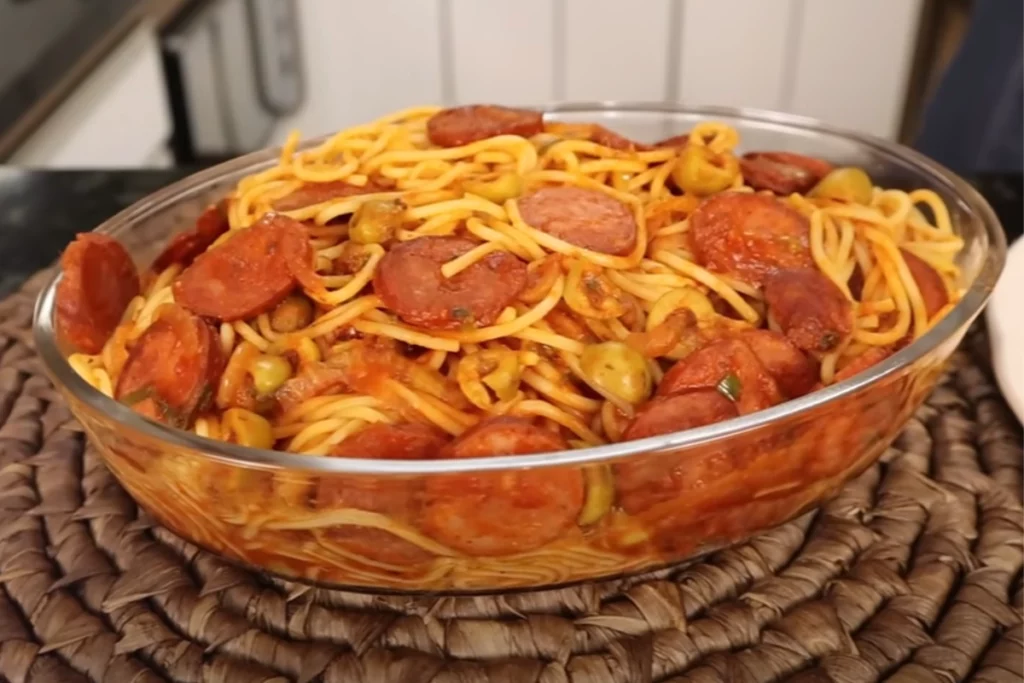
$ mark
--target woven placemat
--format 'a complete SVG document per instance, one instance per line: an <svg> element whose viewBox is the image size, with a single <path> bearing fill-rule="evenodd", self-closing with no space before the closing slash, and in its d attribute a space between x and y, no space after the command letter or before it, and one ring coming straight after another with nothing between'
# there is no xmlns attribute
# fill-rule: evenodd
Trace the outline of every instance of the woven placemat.
<svg viewBox="0 0 1024 683"><path fill-rule="evenodd" d="M985 332L974 329L952 361L950 372L884 457L821 510L693 565L636 578L526 594L458 598L374 596L310 588L242 570L185 543L148 521L107 471L43 373L31 343L31 308L42 274L0 306L0 678L14 682L284 681L363 682L578 681L781 681L854 683L876 681L1019 681L1023 679L1022 584L1021 431L989 377Z"/></svg>

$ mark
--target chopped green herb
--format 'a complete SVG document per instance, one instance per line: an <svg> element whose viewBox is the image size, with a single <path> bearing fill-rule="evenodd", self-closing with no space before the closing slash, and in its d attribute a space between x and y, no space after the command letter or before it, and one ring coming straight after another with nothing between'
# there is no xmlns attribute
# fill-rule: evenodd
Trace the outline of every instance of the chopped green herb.
<svg viewBox="0 0 1024 683"><path fill-rule="evenodd" d="M720 393L731 401L735 402L739 400L742 392L742 387L740 379L733 373L729 373L723 377L717 385L716 388Z"/></svg>
<svg viewBox="0 0 1024 683"><path fill-rule="evenodd" d="M457 320L465 320L471 316L471 312L466 308L459 306L457 306L452 308L450 312L453 318Z"/></svg>
<svg viewBox="0 0 1024 683"><path fill-rule="evenodd" d="M830 331L823 334L819 342L819 350L824 351L831 351L836 347L839 341L839 336L835 333Z"/></svg>

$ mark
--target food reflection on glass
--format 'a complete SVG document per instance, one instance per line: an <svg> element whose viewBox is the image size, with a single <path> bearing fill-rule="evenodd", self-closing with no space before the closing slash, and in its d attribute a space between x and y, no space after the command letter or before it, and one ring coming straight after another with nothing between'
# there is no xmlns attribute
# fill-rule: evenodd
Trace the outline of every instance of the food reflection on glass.
<svg viewBox="0 0 1024 683"><path fill-rule="evenodd" d="M665 141L645 145L597 125L546 122L540 113L493 106L410 109L340 133L303 152L292 135L274 166L245 178L141 272L114 237L83 233L63 254L55 323L73 368L91 385L150 419L212 439L324 458L453 459L554 452L679 432L766 409L853 376L918 338L947 313L960 297L957 257L962 245L943 202L934 191L878 188L866 172L783 150L740 151L737 130L710 120ZM737 480L770 484L781 457L759 458L774 445L626 461L612 465L438 475L420 478L239 476L135 458L159 472L164 493L206 511L220 544L254 563L282 544L296 548L286 572L353 583L489 586L534 584L576 578L572 567L593 566L597 575L650 564L666 550L656 531L672 516L704 521L695 543L735 523L715 513L733 504L758 529L758 516L779 521L788 513L769 511L773 498L737 498ZM808 472L830 456L820 444L800 456Z"/></svg>

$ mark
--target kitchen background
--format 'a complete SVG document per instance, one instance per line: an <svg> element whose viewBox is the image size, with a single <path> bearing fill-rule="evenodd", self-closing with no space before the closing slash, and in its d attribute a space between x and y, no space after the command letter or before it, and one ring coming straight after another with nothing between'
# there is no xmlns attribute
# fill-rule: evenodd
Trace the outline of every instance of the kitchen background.
<svg viewBox="0 0 1024 683"><path fill-rule="evenodd" d="M923 108L963 33L972 3L959 0L373 0L0 0L0 161L32 167L141 168L211 161L282 142L292 127L312 136L371 119L385 112L413 104L493 101L514 104L538 104L556 100L674 101L777 109L816 117L837 125L892 139L912 140L920 125Z"/></svg>

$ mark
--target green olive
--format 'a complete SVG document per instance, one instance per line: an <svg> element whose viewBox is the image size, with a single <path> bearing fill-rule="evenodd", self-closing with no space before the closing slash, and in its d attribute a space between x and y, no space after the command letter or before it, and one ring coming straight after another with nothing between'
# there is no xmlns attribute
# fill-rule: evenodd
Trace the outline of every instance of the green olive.
<svg viewBox="0 0 1024 683"><path fill-rule="evenodd" d="M263 354L254 360L250 368L250 374L252 375L254 387L259 395L265 396L274 392L292 376L292 365L282 356Z"/></svg>
<svg viewBox="0 0 1024 683"><path fill-rule="evenodd" d="M291 295L286 298L270 312L270 323L273 330L284 333L294 332L307 326L312 322L314 310L312 302L304 296L298 295Z"/></svg>
<svg viewBox="0 0 1024 683"><path fill-rule="evenodd" d="M673 179L684 191L695 195L704 196L723 191L729 187L739 173L739 163L732 154L716 154L706 147L697 145L687 145L683 150L678 162L672 172Z"/></svg>
<svg viewBox="0 0 1024 683"><path fill-rule="evenodd" d="M463 188L466 192L480 196L494 203L501 204L510 199L517 197L523 193L523 179L516 173L509 172L507 173L493 174L463 181Z"/></svg>
<svg viewBox="0 0 1024 683"><path fill-rule="evenodd" d="M353 216L350 226L349 237L351 241L362 244L380 244L386 242L392 238L396 229L402 224L405 211L404 205L396 200L371 200L362 204Z"/></svg>
<svg viewBox="0 0 1024 683"><path fill-rule="evenodd" d="M873 184L867 173L860 168L852 167L836 168L823 178L809 193L809 197L834 199L861 204L869 204L873 194Z"/></svg>
<svg viewBox="0 0 1024 683"><path fill-rule="evenodd" d="M586 346L580 360L580 368L586 379L594 388L608 393L631 404L638 404L648 398L652 389L652 380L644 356L624 343L615 341L610 341Z"/></svg>

